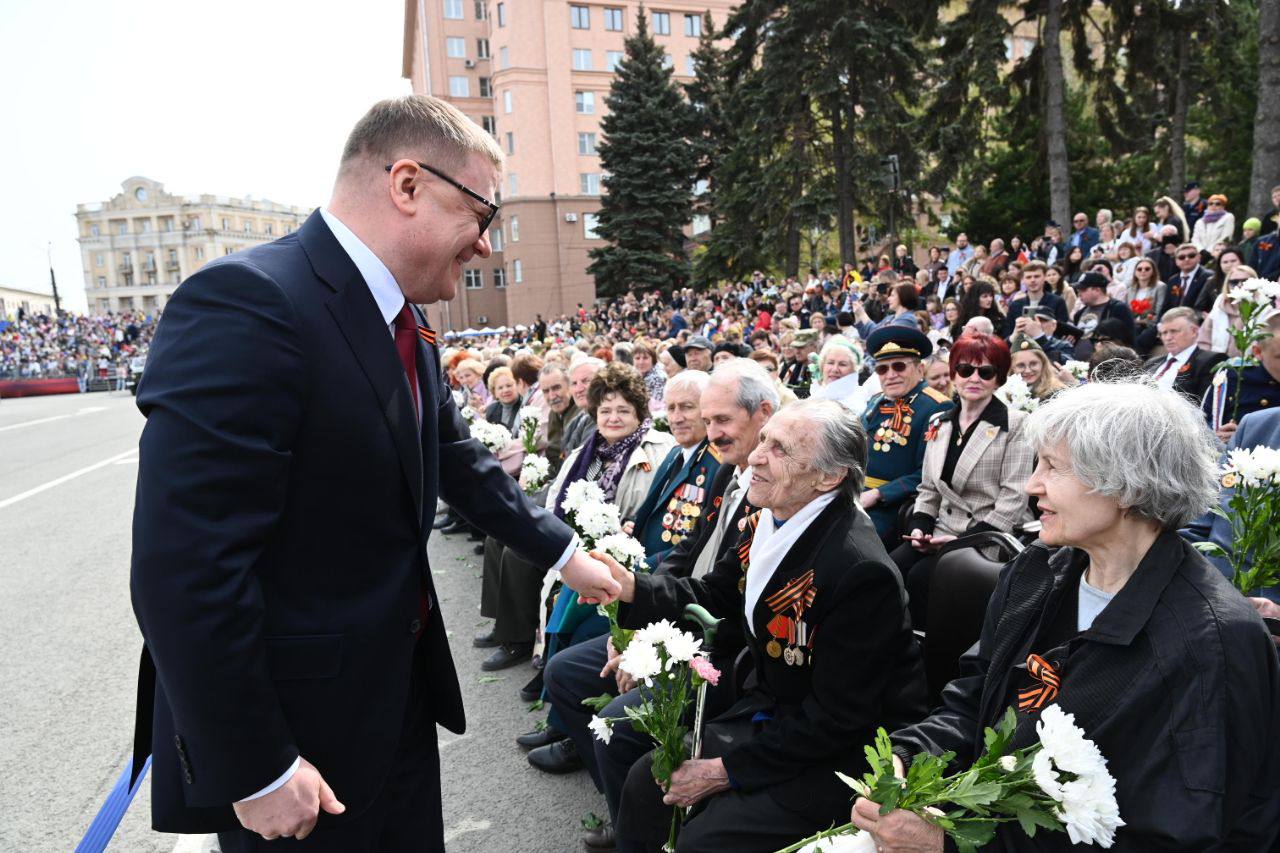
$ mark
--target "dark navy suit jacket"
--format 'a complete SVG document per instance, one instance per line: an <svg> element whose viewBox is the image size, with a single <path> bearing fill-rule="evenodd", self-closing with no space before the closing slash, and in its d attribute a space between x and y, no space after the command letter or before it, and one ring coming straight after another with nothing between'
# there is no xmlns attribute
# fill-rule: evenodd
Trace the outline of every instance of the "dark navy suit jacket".
<svg viewBox="0 0 1280 853"><path fill-rule="evenodd" d="M212 262L181 285L170 300L153 342L137 402L148 421L141 437L130 590L144 642L134 760L153 752L153 824L162 831L211 832L239 827L230 805L278 779L299 754L314 764L348 807L340 821L358 817L380 792L402 733L411 678L421 678L434 721L457 733L465 729L461 695L428 565L427 544L438 493L474 524L546 568L554 564L572 541L569 527L527 501L496 461L470 434L444 384L437 349L419 340L416 363L424 414L420 427L392 336L362 276L317 212L294 235ZM434 605L424 618L420 608L424 588Z"/></svg>

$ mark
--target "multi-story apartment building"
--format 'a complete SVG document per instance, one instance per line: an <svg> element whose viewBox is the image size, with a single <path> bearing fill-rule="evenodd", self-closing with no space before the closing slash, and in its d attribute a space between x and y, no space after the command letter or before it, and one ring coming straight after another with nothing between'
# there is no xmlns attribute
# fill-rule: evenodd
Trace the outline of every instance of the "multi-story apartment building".
<svg viewBox="0 0 1280 853"><path fill-rule="evenodd" d="M275 239L298 228L311 211L248 197L241 199L213 195L179 196L166 192L162 183L135 175L122 184L123 191L107 202L77 205L76 217L84 272L88 311L161 310L179 283L211 259Z"/></svg>
<svg viewBox="0 0 1280 853"><path fill-rule="evenodd" d="M467 265L457 299L429 309L430 321L445 329L531 323L539 313L548 319L592 303L596 296L587 251L602 244L594 232L603 178L597 147L614 67L622 60L624 38L635 30L640 3L575 0L406 0L402 71L416 93L429 94L451 102L494 135L508 157L501 193L502 210L492 226L493 256ZM692 80L694 52L708 8L719 27L735 4L729 0L663 0L645 6L656 41L664 47L677 80Z"/></svg>

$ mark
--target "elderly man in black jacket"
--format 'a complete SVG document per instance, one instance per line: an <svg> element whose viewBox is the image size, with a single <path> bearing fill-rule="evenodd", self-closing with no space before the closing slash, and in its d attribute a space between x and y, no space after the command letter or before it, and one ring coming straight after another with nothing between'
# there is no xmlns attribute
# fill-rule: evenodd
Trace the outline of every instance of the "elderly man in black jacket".
<svg viewBox="0 0 1280 853"><path fill-rule="evenodd" d="M1217 499L1217 455L1212 437L1187 398L1141 383L1094 382L1061 392L1030 415L1023 429L1040 460L1026 487L1042 509L1041 540L1006 567L990 603L979 642L961 661L961 675L943 690L943 704L929 718L892 734L896 764L908 764L917 752L956 753L956 767L968 767L983 751L983 726L993 725L1010 706L1018 709L1013 748L1027 747L1037 740L1036 725L1044 708L1055 703L1098 745L1115 780L1121 826L1114 838L1116 851L1268 851L1280 829L1280 664L1267 629L1250 603L1176 531ZM946 849L941 829L905 811L880 815L876 804L860 799L854 805L853 823L872 834L879 849L939 853ZM1016 821L1002 826L985 850L1023 853L1074 850L1066 833L1040 832L1029 838Z"/></svg>
<svg viewBox="0 0 1280 853"><path fill-rule="evenodd" d="M872 739L876 726L918 720L926 710L922 660L910 625L902 582L857 498L865 475L868 440L857 416L835 401L813 400L791 406L771 418L749 460L753 471L747 499L764 510L745 519L738 547L721 558L710 574L701 579L632 575L612 565L623 586L621 617L629 628L676 616L693 601L740 625L756 671L737 704L707 725L706 757L687 760L676 770L666 795L654 782L649 756L633 765L627 781L617 828L620 851L656 851L664 844L671 806L702 806L679 835L678 851L773 851L844 818L850 796L833 771L856 775L864 770L863 745Z"/></svg>

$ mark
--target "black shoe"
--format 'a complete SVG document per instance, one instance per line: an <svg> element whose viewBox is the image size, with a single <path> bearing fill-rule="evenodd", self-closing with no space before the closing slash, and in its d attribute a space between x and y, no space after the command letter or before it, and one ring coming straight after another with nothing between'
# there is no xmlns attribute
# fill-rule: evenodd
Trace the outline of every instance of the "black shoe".
<svg viewBox="0 0 1280 853"><path fill-rule="evenodd" d="M474 546L473 553L477 556L483 556L485 553L485 545L481 543Z"/></svg>
<svg viewBox="0 0 1280 853"><path fill-rule="evenodd" d="M538 769L551 774L567 774L583 768L584 764L573 741L569 739L564 739L548 745L534 749L528 753L528 760L531 765Z"/></svg>
<svg viewBox="0 0 1280 853"><path fill-rule="evenodd" d="M522 701L527 702L532 702L540 698L542 694L544 686L543 672L539 671L530 682L520 689L519 694Z"/></svg>
<svg viewBox="0 0 1280 853"><path fill-rule="evenodd" d="M554 743L565 740L569 735L551 726L547 726L542 732L535 731L520 735L516 739L517 744L525 749L530 750L548 746Z"/></svg>
<svg viewBox="0 0 1280 853"><path fill-rule="evenodd" d="M500 645L494 634L492 627L489 631L481 634L477 634L473 640L473 647L478 648L494 648Z"/></svg>
<svg viewBox="0 0 1280 853"><path fill-rule="evenodd" d="M587 830L582 837L582 842L585 849L591 853L597 853L597 851L608 851L616 849L616 844L613 827L609 824L605 823L594 829Z"/></svg>
<svg viewBox="0 0 1280 853"><path fill-rule="evenodd" d="M517 644L501 644L494 653L480 665L483 671L496 671L508 668L529 660L532 656L532 643L521 643Z"/></svg>
<svg viewBox="0 0 1280 853"><path fill-rule="evenodd" d="M454 521L439 529L443 535L450 535L470 531L470 526L462 521Z"/></svg>
<svg viewBox="0 0 1280 853"><path fill-rule="evenodd" d="M484 543L485 535L478 530L472 529L469 535L469 539L479 543ZM484 551L483 544L480 544L477 551L478 554L483 554Z"/></svg>
<svg viewBox="0 0 1280 853"><path fill-rule="evenodd" d="M456 521L450 515L447 514L437 517L433 524L433 529L437 530L441 530L456 523Z"/></svg>

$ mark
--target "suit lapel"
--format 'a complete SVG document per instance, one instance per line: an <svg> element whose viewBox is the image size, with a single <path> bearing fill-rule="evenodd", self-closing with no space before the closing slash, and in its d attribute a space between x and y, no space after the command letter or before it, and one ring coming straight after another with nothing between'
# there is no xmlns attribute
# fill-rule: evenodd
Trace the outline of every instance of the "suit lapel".
<svg viewBox="0 0 1280 853"><path fill-rule="evenodd" d="M635 527L638 532L647 522L651 514L668 500L670 493L680 481L678 477L667 482L673 468L681 457L681 448L677 446L671 450L655 474L654 483L664 484L661 493L651 491L637 512L635 518Z"/></svg>
<svg viewBox="0 0 1280 853"><path fill-rule="evenodd" d="M952 478L952 487L954 492L959 493L976 466L999 433L999 427L984 421L980 421L963 450L957 462Z"/></svg>

